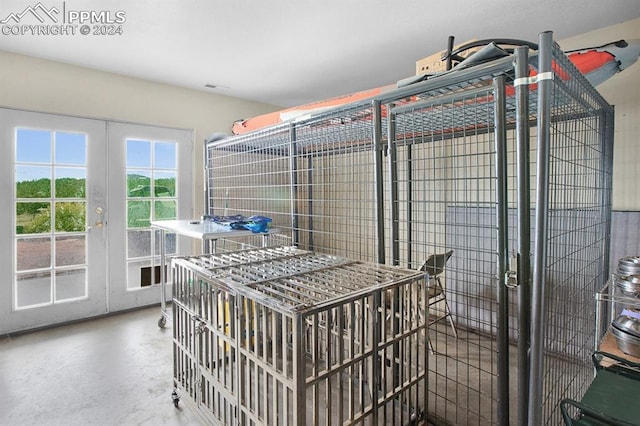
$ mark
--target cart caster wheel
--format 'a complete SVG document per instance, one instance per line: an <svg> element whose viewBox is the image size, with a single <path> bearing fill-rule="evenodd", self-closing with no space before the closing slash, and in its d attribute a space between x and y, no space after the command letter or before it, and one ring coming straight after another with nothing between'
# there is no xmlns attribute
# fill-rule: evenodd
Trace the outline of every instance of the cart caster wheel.
<svg viewBox="0 0 640 426"><path fill-rule="evenodd" d="M179 406L179 404L180 398L175 390L174 390L171 395L173 403L175 408L178 408Z"/></svg>
<svg viewBox="0 0 640 426"><path fill-rule="evenodd" d="M166 324L166 318L163 316L161 316L157 323L158 327L161 328L165 328Z"/></svg>

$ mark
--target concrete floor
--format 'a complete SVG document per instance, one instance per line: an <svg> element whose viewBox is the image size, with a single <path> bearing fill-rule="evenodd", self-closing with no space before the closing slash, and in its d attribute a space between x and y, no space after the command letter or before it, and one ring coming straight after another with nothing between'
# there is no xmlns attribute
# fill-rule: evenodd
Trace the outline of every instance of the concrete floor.
<svg viewBox="0 0 640 426"><path fill-rule="evenodd" d="M0 337L0 425L199 425L199 421L187 408L175 409L171 401L172 375L171 328L161 329L157 327L160 309L155 307L11 337Z"/></svg>
<svg viewBox="0 0 640 426"><path fill-rule="evenodd" d="M165 329L158 328L159 306L10 337L0 336L0 425L200 425L200 419L182 402L180 408L174 408L171 398L172 386L172 334L170 326ZM490 351L481 350L486 346L481 337L458 330L458 339L452 338L448 324L439 324L429 333L438 352L430 357L430 380L441 399L435 400L430 395L430 410L448 420L437 424L481 425L496 422L495 403L473 389L494 389L495 378L485 372L491 369L482 362L493 362ZM515 389L515 348L511 347L512 376L511 381L512 396ZM573 364L562 364L558 376L575 374ZM510 422L516 423L515 399L513 397ZM454 377L447 382L440 383L443 373Z"/></svg>

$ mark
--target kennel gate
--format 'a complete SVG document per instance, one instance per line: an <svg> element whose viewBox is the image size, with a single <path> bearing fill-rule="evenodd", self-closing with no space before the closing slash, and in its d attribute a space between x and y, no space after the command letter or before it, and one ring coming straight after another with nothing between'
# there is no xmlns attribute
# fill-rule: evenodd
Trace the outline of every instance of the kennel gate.
<svg viewBox="0 0 640 426"><path fill-rule="evenodd" d="M293 247L249 249L230 253L173 259L172 266L174 285L174 382L180 393L196 404L196 410L207 423L253 425L414 424L422 419L426 404L427 352L425 341L427 310L423 301L426 296L425 273L411 271L300 250Z"/></svg>
<svg viewBox="0 0 640 426"><path fill-rule="evenodd" d="M436 325L428 331L437 351L429 360L428 416L453 424L559 424L561 420L557 402L565 396L578 398L592 379L589 357L593 339L593 293L606 282L611 204L613 110L570 63L548 33L542 33L537 54L520 47L513 56L447 74L359 102L252 133L206 144L207 214L263 214L274 218L274 226L287 230L295 245L303 249L417 269L429 254L455 250L445 272L446 290L461 336L456 339L445 325ZM538 72L536 79L529 76L532 69Z"/></svg>

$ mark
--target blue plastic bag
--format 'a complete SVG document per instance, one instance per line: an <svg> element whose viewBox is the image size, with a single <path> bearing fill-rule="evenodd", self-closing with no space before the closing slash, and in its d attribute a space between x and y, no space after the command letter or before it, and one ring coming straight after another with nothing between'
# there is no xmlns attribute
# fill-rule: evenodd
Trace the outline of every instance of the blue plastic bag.
<svg viewBox="0 0 640 426"><path fill-rule="evenodd" d="M232 229L250 230L254 233L267 233L271 225L272 219L268 217L256 215L250 217L246 217L241 215L233 215L231 216L204 216L203 219L211 221L219 225L228 226Z"/></svg>

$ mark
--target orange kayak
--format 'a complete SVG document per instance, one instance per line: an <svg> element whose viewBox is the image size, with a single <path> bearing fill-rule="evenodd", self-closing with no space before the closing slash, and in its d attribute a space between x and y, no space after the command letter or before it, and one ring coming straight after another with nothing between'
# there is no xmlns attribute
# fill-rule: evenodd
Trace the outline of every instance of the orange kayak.
<svg viewBox="0 0 640 426"><path fill-rule="evenodd" d="M621 40L603 46L568 52L567 56L581 73L585 76L590 83L595 86L610 78L616 73L635 63L640 53L640 40L627 41ZM396 84L389 85L337 97L281 110L234 122L232 129L233 135L239 135L295 119L301 116L317 113L342 105L370 98L397 88ZM532 69L530 76L534 76L538 73ZM509 88L507 92L513 92L513 88Z"/></svg>

